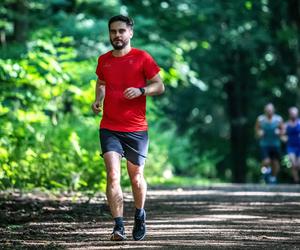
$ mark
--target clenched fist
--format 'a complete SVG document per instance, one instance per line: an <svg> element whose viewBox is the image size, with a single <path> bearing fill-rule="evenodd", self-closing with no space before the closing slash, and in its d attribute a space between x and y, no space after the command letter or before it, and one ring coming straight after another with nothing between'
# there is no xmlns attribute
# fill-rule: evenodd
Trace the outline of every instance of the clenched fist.
<svg viewBox="0 0 300 250"><path fill-rule="evenodd" d="M139 88L129 87L131 88L127 88L124 92L124 94L123 92L125 98L129 99L133 99L138 97L142 95L142 93L140 89Z"/></svg>
<svg viewBox="0 0 300 250"><path fill-rule="evenodd" d="M100 102L99 101L95 101L91 106L92 110L96 115L100 112L102 111L102 106Z"/></svg>

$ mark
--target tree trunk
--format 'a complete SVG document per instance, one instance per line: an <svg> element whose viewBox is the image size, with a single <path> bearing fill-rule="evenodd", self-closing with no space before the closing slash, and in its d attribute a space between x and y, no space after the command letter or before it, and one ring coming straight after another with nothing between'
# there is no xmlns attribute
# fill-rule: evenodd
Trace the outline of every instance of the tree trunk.
<svg viewBox="0 0 300 250"><path fill-rule="evenodd" d="M15 15L14 20L14 25L13 40L17 42L23 42L26 40L28 31L28 5L27 0L16 0L16 2L14 4Z"/></svg>
<svg viewBox="0 0 300 250"><path fill-rule="evenodd" d="M300 4L299 0L289 0L288 3L288 10L289 16L288 14L290 24L295 30L296 36L297 34L297 46L295 46L295 53L296 67L295 72L298 79L298 83L300 80L300 34L299 36L300 28ZM300 92L298 89L298 105L300 102Z"/></svg>
<svg viewBox="0 0 300 250"><path fill-rule="evenodd" d="M242 58L242 53L237 51L228 61L230 68L230 74L233 78L225 85L225 90L227 94L228 102L228 112L230 123L230 139L231 151L232 177L232 181L235 183L244 183L246 179L246 163L248 143L247 126L247 117L246 119L248 101L247 100L248 95L246 77L241 77L246 73L243 65L246 64L245 59L246 58Z"/></svg>

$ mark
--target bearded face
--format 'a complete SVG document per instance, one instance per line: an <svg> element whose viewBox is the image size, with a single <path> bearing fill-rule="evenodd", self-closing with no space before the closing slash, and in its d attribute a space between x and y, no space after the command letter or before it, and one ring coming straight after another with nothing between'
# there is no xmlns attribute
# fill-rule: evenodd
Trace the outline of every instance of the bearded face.
<svg viewBox="0 0 300 250"><path fill-rule="evenodd" d="M115 50L121 50L125 48L130 42L131 37L132 39L133 33L132 28L126 25L126 23L120 21L116 21L116 22L111 23L109 32L110 36L110 40L111 44Z"/></svg>
<svg viewBox="0 0 300 250"><path fill-rule="evenodd" d="M110 40L111 44L115 50L121 50L125 48L129 43L129 39L125 40L119 39L121 38L117 38L113 40L111 38Z"/></svg>

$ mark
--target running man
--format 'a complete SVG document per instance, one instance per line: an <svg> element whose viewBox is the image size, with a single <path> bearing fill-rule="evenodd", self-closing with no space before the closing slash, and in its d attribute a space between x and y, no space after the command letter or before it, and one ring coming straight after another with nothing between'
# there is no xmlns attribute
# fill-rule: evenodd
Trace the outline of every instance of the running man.
<svg viewBox="0 0 300 250"><path fill-rule="evenodd" d="M132 233L134 240L142 240L146 234L146 223L145 225L146 213L144 208L147 186L143 172L148 149L148 135L147 131L148 127L145 114L146 110L146 96L152 96L164 93L164 85L159 75L160 69L154 60L147 52L131 47L131 39L133 36L133 19L122 15L118 15L111 18L108 23L109 35L110 41L113 49L99 57L96 72L98 77L95 89L95 100L91 107L95 115L102 111L102 103L103 105L103 116L100 125L100 142L107 173L107 180L106 195L115 224L110 240L126 240L123 218L123 193L120 185L121 171L121 158L125 157L127 161L127 169L131 183L135 207L134 225Z"/></svg>
<svg viewBox="0 0 300 250"><path fill-rule="evenodd" d="M300 121L298 117L298 108L294 107L290 107L292 108L289 108L289 119L285 125L285 133L287 137L287 151L288 155L292 168L291 167L293 179L295 184L299 184L299 176L298 172L300 169Z"/></svg>
<svg viewBox="0 0 300 250"><path fill-rule="evenodd" d="M280 138L283 133L284 126L282 117L276 114L275 113L274 104L270 103L265 106L264 113L257 118L255 129L256 135L259 139L259 144L261 149L262 159L262 172L264 176L266 183L271 184L277 184L277 176L279 172L280 168L280 160L281 154L280 152L281 142Z"/></svg>

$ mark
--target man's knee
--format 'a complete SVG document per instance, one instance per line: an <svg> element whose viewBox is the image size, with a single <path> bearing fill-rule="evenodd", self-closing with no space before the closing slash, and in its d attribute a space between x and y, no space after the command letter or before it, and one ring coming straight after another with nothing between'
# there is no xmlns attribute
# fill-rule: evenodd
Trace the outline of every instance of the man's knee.
<svg viewBox="0 0 300 250"><path fill-rule="evenodd" d="M144 184L145 181L142 173L139 173L135 174L135 175L131 177L131 182L132 186L140 188L139 187Z"/></svg>
<svg viewBox="0 0 300 250"><path fill-rule="evenodd" d="M272 165L278 167L280 167L280 163L279 159L273 159L271 162Z"/></svg>
<svg viewBox="0 0 300 250"><path fill-rule="evenodd" d="M270 159L264 159L262 163L264 165L262 166L267 166L271 164L271 163Z"/></svg>
<svg viewBox="0 0 300 250"><path fill-rule="evenodd" d="M119 185L120 183L120 173L117 171L109 171L107 174L107 181L108 185Z"/></svg>

